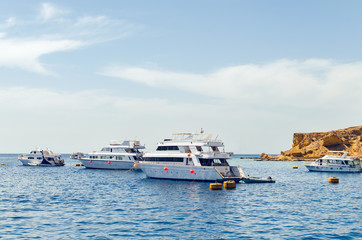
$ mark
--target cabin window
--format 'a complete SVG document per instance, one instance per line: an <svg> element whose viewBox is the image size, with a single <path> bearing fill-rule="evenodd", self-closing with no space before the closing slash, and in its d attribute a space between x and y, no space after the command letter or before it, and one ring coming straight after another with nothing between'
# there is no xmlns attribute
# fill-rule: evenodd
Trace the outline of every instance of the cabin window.
<svg viewBox="0 0 362 240"><path fill-rule="evenodd" d="M203 166L229 166L226 160L227 159L200 159L200 164Z"/></svg>
<svg viewBox="0 0 362 240"><path fill-rule="evenodd" d="M42 159L42 157L37 157L37 159Z"/></svg>
<svg viewBox="0 0 362 240"><path fill-rule="evenodd" d="M214 146L211 147L214 152L219 152L219 151L218 147Z"/></svg>
<svg viewBox="0 0 362 240"><path fill-rule="evenodd" d="M28 159L34 159L34 157L28 157Z"/></svg>
<svg viewBox="0 0 362 240"><path fill-rule="evenodd" d="M175 151L179 150L179 147L177 146L158 146L156 150L157 151Z"/></svg>
<svg viewBox="0 0 362 240"><path fill-rule="evenodd" d="M184 159L183 158L171 157L149 157L144 159L146 160L144 161L150 161L165 162L183 162Z"/></svg>
<svg viewBox="0 0 362 240"><path fill-rule="evenodd" d="M196 146L197 151L202 152L203 150L201 146Z"/></svg>
<svg viewBox="0 0 362 240"><path fill-rule="evenodd" d="M184 148L186 153L191 153L190 147L189 146L185 146Z"/></svg>
<svg viewBox="0 0 362 240"><path fill-rule="evenodd" d="M130 148L129 149L125 149L126 152L129 153L135 153L140 152L136 149Z"/></svg>

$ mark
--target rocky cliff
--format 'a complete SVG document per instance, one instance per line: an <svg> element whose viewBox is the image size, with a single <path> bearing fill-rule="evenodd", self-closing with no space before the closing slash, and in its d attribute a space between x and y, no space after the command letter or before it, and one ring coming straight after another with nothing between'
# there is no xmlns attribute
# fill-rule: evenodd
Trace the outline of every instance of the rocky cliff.
<svg viewBox="0 0 362 240"><path fill-rule="evenodd" d="M313 159L318 158L325 155L329 151L348 151L350 156L362 156L362 126L357 126L333 131L325 132L299 133L294 133L293 140L293 145L291 149L281 153L278 157L273 157L266 154L262 154L261 157L263 159L276 160L288 160L302 158L309 159Z"/></svg>

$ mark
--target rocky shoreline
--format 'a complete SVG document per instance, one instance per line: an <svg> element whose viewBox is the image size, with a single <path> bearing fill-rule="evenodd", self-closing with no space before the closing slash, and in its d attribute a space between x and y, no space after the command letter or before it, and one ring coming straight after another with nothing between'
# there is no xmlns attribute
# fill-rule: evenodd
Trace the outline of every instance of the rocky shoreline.
<svg viewBox="0 0 362 240"><path fill-rule="evenodd" d="M293 144L292 148L288 150L283 152L283 150L279 156L273 156L263 153L259 156L261 160L270 161L313 161L325 155L330 151L344 151L349 152L350 156L358 157L362 158L362 126L357 126L348 128L325 132L299 133L294 133L293 138Z"/></svg>

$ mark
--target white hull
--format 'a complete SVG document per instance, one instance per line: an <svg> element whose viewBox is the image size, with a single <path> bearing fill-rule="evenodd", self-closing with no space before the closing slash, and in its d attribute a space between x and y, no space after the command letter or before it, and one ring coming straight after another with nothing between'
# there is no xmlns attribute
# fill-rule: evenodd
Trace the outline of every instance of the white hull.
<svg viewBox="0 0 362 240"><path fill-rule="evenodd" d="M306 167L309 171L320 172L336 172L351 173L355 173L362 172L362 169L349 167L347 166L326 166L316 165L318 166L312 165L305 165Z"/></svg>
<svg viewBox="0 0 362 240"><path fill-rule="evenodd" d="M40 165L40 164L42 160L30 159L19 159L24 166L36 166Z"/></svg>
<svg viewBox="0 0 362 240"><path fill-rule="evenodd" d="M204 166L193 166L171 165L145 163L139 162L138 165L145 174L150 178L181 180L198 181L221 182L229 180L233 180L237 182L241 181L241 177L224 177L219 174L214 167ZM229 167L234 169L234 172L238 171L237 167ZM166 166L167 170L164 170Z"/></svg>
<svg viewBox="0 0 362 240"><path fill-rule="evenodd" d="M108 169L123 170L127 170L132 169L134 165L134 161L116 160L106 160L88 159L79 159L79 160L86 168L99 169Z"/></svg>
<svg viewBox="0 0 362 240"><path fill-rule="evenodd" d="M50 161L46 161L50 163L48 164L41 164L42 160L30 159L19 159L25 167L26 166L50 166L48 167L56 166L64 166L64 161L62 164L60 163L57 165L54 162Z"/></svg>

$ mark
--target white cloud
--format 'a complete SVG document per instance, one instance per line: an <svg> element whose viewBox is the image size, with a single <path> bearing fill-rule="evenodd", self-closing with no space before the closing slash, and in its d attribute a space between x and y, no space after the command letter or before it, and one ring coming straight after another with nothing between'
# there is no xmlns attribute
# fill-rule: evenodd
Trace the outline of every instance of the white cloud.
<svg viewBox="0 0 362 240"><path fill-rule="evenodd" d="M148 152L153 150L157 142L169 136L175 132L196 132L202 127L209 133L220 134L219 138L225 141L227 151L233 151L237 153L259 153L263 152L276 153L289 148L291 144L292 134L301 128L305 131L311 130L309 126L313 126L313 130L331 130L360 124L361 114L361 107L352 110L350 106L330 112L324 111L323 107L311 113L301 112L293 112L293 108L286 112L279 110L275 112L271 109L261 109L252 104L240 106L238 101L218 102L212 101L204 103L194 102L174 102L160 98L144 98L140 95L132 98L126 98L119 95L111 95L107 90L59 91L43 88L11 87L13 88L0 88L0 109L2 113L0 129L2 136L0 140L1 152L25 152L36 146L48 146L59 152L83 151L87 152L95 150L115 139L137 138L146 144Z"/></svg>
<svg viewBox="0 0 362 240"><path fill-rule="evenodd" d="M106 16L89 16L75 17L65 16L67 11L50 3L43 3L41 6L40 15L33 19L19 20L15 17L10 17L4 22L0 24L0 57L0 66L12 68L17 68L42 74L51 74L51 70L47 69L44 64L39 61L40 57L44 55L64 51L75 50L81 47L97 44L122 38L130 34L138 26L116 19L112 19ZM58 21L49 21L55 19Z"/></svg>
<svg viewBox="0 0 362 240"><path fill-rule="evenodd" d="M46 54L63 51L71 50L76 49L85 44L80 41L72 40L58 40L36 39L0 39L0 66L13 67L35 72L43 74L51 74L51 71L47 70L39 61L39 57Z"/></svg>
<svg viewBox="0 0 362 240"><path fill-rule="evenodd" d="M276 105L289 105L301 107L312 107L317 105L329 107L332 104L342 105L352 101L360 103L359 109L362 109L362 102L358 96L362 87L362 62L348 63L338 63L331 60L319 59L310 59L305 61L285 60L280 60L270 63L262 65L250 64L223 68L211 73L203 74L182 73L167 71L147 69L135 67L113 66L106 67L101 73L103 75L141 83L155 87L175 89L191 92L201 95L219 98L229 101L236 101L240 103L250 104L251 103L271 106Z"/></svg>
<svg viewBox="0 0 362 240"><path fill-rule="evenodd" d="M56 151L75 151L79 150L86 151L96 150L113 139L138 138L152 149L156 142L176 131L194 131L199 129L200 125L195 123L200 118L202 123L213 115L213 110L223 111L222 107L205 104L198 104L199 108L195 108L195 104L189 103L182 103L176 104L160 98L154 98L144 99L140 97L132 98L124 98L120 96L112 96L106 91L91 91L87 90L74 92L59 91L37 88L11 87L13 88L0 88L0 110L3 114L0 129L3 136L0 140L1 146L10 148L2 151L19 152L18 146L27 146L32 147L36 145L49 146L57 146ZM223 114L218 117L213 116L213 121L224 121ZM200 109L206 110L202 115L198 115ZM176 124L166 124L170 121ZM193 116L188 118L184 116Z"/></svg>
<svg viewBox="0 0 362 240"><path fill-rule="evenodd" d="M43 21L47 21L54 18L62 15L66 13L66 11L58 7L51 3L43 3L41 4L40 17Z"/></svg>

